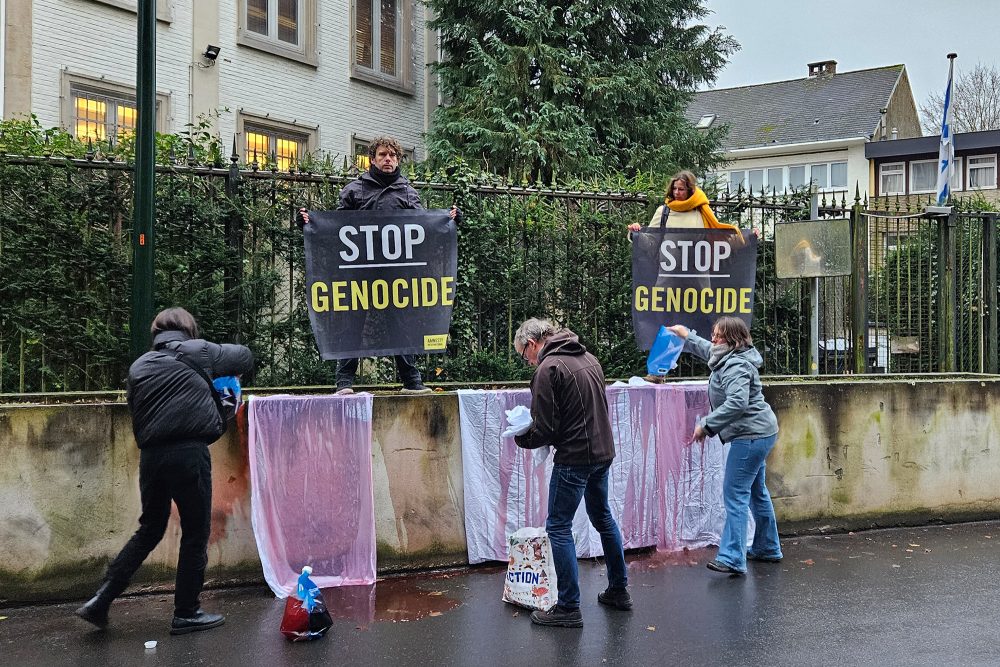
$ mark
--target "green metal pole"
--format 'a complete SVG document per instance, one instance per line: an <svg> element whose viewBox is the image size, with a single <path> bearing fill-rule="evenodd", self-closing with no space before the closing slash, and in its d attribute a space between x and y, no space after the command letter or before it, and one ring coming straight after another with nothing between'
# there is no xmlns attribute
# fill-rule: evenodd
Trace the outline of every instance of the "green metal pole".
<svg viewBox="0 0 1000 667"><path fill-rule="evenodd" d="M134 208L132 242L133 252L133 273L130 326L132 358L137 357L150 348L150 327L153 315L154 265L154 184L156 112L155 103L155 56L156 0L137 0L137 111Z"/></svg>

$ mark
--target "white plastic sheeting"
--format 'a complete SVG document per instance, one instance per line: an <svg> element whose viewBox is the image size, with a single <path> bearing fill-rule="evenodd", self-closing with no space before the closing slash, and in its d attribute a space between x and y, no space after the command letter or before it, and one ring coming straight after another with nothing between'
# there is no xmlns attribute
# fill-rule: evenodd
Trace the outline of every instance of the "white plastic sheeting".
<svg viewBox="0 0 1000 667"><path fill-rule="evenodd" d="M607 387L610 415L617 454L609 475L609 500L620 527L626 549L650 546L671 550L717 544L725 518L722 489L726 448L715 437L702 444L685 445L697 419L709 411L706 384L684 384ZM517 405L530 406L529 390L504 391L459 391L465 494L465 523L470 563L507 559L507 537L521 527L544 526L547 510L547 489L553 460L549 449L529 450L518 449L512 437L503 437L506 411ZM599 534L590 526L582 503L573 523L578 557L602 555Z"/></svg>
<svg viewBox="0 0 1000 667"><path fill-rule="evenodd" d="M285 597L295 590L298 575L304 565L313 566L312 580L320 587L372 584L376 577L374 513L371 455L372 433L372 396L366 393L346 397L328 396L282 396L255 398L249 402L249 458L251 478L251 502L253 527L266 582L278 597Z"/></svg>

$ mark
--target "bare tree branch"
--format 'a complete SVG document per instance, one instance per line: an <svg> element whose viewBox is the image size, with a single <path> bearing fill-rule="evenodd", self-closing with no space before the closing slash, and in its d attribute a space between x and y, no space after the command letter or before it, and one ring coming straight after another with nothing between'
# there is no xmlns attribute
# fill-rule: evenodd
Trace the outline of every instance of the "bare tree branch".
<svg viewBox="0 0 1000 667"><path fill-rule="evenodd" d="M956 76L953 93L953 131L958 132L969 132L1000 129L1000 72L995 65L987 65L979 63L967 73L960 73ZM932 135L940 133L943 108L943 93L931 93L920 107L920 116L924 132Z"/></svg>

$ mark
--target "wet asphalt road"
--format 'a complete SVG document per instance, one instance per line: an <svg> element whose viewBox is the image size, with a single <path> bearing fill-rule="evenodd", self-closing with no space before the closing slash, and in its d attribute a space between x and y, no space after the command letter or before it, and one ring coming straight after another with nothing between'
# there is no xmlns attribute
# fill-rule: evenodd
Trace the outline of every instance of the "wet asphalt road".
<svg viewBox="0 0 1000 667"><path fill-rule="evenodd" d="M326 637L316 642L293 644L283 639L278 630L284 604L263 587L210 591L203 598L204 607L228 615L223 627L176 638L168 635L172 596L158 594L121 599L112 608L112 624L99 632L70 614L79 603L0 609L0 665L23 667L38 665L396 665L769 665L1000 665L1000 595L996 592L1000 572L1000 521L783 539L785 559L781 564L752 563L747 577L733 578L708 571L703 565L714 556L714 548L678 554L643 553L630 556L630 585L636 608L629 613L598 606L595 595L606 586L603 563L580 561L584 624L582 630L532 626L527 612L501 603L504 568L497 566L382 580L374 586L323 591L336 622ZM146 640L158 640L156 650L143 649Z"/></svg>

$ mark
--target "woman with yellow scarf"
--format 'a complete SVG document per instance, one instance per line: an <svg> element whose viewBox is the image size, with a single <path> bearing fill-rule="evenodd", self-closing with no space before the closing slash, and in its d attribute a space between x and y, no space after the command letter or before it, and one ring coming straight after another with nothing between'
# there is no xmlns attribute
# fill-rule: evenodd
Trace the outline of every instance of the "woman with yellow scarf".
<svg viewBox="0 0 1000 667"><path fill-rule="evenodd" d="M671 178L664 204L657 209L648 226L652 228L665 227L674 229L697 228L727 229L738 233L737 227L719 222L709 205L707 197L701 188L697 187L694 174L686 170L678 173ZM629 226L630 231L639 231L642 227L637 222Z"/></svg>

